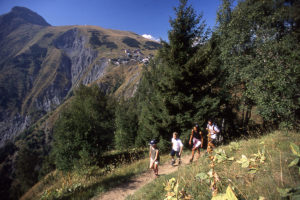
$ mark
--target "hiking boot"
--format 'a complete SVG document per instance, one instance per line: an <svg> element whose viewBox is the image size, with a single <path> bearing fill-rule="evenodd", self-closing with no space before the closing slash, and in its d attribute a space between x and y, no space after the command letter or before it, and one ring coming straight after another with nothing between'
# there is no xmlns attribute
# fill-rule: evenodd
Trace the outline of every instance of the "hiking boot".
<svg viewBox="0 0 300 200"><path fill-rule="evenodd" d="M178 165L180 165L182 163L181 160L179 160Z"/></svg>
<svg viewBox="0 0 300 200"><path fill-rule="evenodd" d="M193 158L191 158L189 162L192 163L193 162Z"/></svg>
<svg viewBox="0 0 300 200"><path fill-rule="evenodd" d="M171 165L174 166L175 162L176 161L172 160Z"/></svg>

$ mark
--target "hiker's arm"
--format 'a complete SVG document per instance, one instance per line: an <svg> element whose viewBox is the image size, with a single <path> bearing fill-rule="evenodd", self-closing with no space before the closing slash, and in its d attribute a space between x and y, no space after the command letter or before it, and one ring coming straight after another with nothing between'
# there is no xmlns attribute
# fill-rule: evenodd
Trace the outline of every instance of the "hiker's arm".
<svg viewBox="0 0 300 200"><path fill-rule="evenodd" d="M156 150L156 155L154 160L156 161L158 157L159 152L160 151Z"/></svg>
<svg viewBox="0 0 300 200"><path fill-rule="evenodd" d="M203 146L203 136L202 131L200 131L201 141L201 149Z"/></svg>
<svg viewBox="0 0 300 200"><path fill-rule="evenodd" d="M213 129L215 129L214 126L212 131L215 135L216 134L218 133Z"/></svg>
<svg viewBox="0 0 300 200"><path fill-rule="evenodd" d="M189 142L190 146L191 145L191 141L193 137L193 130L192 130Z"/></svg>
<svg viewBox="0 0 300 200"><path fill-rule="evenodd" d="M180 145L180 149L179 156L181 156L183 148L183 144L181 147Z"/></svg>
<svg viewBox="0 0 300 200"><path fill-rule="evenodd" d="M218 133L219 135L220 131L218 127L214 127L214 130L217 135Z"/></svg>

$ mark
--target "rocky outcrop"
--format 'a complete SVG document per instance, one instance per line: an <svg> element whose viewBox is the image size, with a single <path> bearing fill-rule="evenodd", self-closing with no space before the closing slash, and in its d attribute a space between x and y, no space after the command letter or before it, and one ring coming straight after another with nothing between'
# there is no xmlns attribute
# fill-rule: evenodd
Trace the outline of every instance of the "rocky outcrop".
<svg viewBox="0 0 300 200"><path fill-rule="evenodd" d="M2 147L8 139L9 140L10 140L16 136L17 136L18 133L28 128L31 123L31 117L27 115L23 116L18 113L12 118L7 118L3 121L0 122L0 147Z"/></svg>
<svg viewBox="0 0 300 200"><path fill-rule="evenodd" d="M72 85L74 86L78 85L79 82L81 78L84 74L89 66L94 62L98 54L98 52L90 48L86 48L86 43L87 45L88 40L84 35L80 34L80 31L76 28L75 28L66 32L59 37L54 43L56 47L63 50L70 59L71 61L71 73ZM99 65L95 66L97 68L98 66Z"/></svg>
<svg viewBox="0 0 300 200"><path fill-rule="evenodd" d="M39 110L41 110L47 112L54 110L55 108L61 104L70 91L72 87L72 85L71 78L72 80L71 71L72 66L70 60L66 55L62 55L59 66L57 70L55 78L48 87L46 87L39 95L37 99L36 97L35 103L35 107Z"/></svg>
<svg viewBox="0 0 300 200"><path fill-rule="evenodd" d="M105 71L109 64L108 59L104 58L100 58L102 59L96 61L96 62L92 67L91 69L85 77L82 82L85 85L87 85L97 80L104 75Z"/></svg>

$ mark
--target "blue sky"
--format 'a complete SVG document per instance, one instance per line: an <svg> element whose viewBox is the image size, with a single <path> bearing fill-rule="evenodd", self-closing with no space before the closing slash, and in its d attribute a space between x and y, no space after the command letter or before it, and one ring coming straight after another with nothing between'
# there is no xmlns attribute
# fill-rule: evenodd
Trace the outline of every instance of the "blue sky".
<svg viewBox="0 0 300 200"><path fill-rule="evenodd" d="M174 12L173 8L179 4L179 0L0 0L0 15L9 12L13 6L24 6L36 12L40 15L49 23L54 26L69 25L94 25L112 29L131 31L141 35L146 34L151 35L155 38L161 38L167 41L167 33L170 28L169 21L170 17L174 17ZM213 27L216 21L216 13L221 1L219 0L189 0L189 4L193 6L197 13L203 12L203 16L208 26Z"/></svg>

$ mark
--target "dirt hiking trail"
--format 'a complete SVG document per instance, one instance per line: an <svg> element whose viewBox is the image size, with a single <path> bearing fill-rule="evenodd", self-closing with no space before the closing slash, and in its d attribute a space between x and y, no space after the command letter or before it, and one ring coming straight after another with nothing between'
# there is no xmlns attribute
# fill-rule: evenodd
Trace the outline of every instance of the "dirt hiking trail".
<svg viewBox="0 0 300 200"><path fill-rule="evenodd" d="M122 184L117 187L114 188L109 191L98 196L92 198L92 200L124 200L128 195L132 195L133 193L152 181L156 178L152 170L149 170L137 176L132 178L127 182ZM175 167L170 164L171 160L170 158L170 161L168 161L161 165L159 165L159 175L161 176L169 174L178 170L178 164L177 166L178 158ZM185 166L185 165L189 164L190 155L186 155L182 157L182 162L181 166Z"/></svg>

